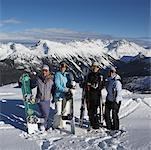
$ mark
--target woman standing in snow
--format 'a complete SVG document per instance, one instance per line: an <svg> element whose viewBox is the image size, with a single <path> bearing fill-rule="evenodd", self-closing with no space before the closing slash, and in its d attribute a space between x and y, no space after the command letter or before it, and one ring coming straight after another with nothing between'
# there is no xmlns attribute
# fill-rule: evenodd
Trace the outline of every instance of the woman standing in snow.
<svg viewBox="0 0 151 150"><path fill-rule="evenodd" d="M103 123L101 121L101 117L103 114L102 110L100 110L100 117L98 117L98 113L97 110L99 106L99 109L102 109L102 107L100 107L100 103L101 103L100 101L102 97L101 91L104 87L104 79L102 75L100 73L101 68L99 64L100 63L94 62L91 67L92 69L88 75L86 81L86 101L88 113L90 124L90 126L94 129L99 129L99 128L101 124L99 123Z"/></svg>
<svg viewBox="0 0 151 150"><path fill-rule="evenodd" d="M121 93L122 89L122 85L120 80L121 80L120 76L116 73L116 69L113 67L112 66L109 70L108 75L109 76L107 80L106 88L107 90L107 94L105 106L105 120L107 128L107 129L112 130L119 130L119 117L118 115L121 103L122 98ZM112 119L111 118L110 113L112 109ZM112 121L110 120L114 120Z"/></svg>
<svg viewBox="0 0 151 150"><path fill-rule="evenodd" d="M70 90L70 84L73 77L70 73L66 71L66 70L68 66L64 61L60 63L59 67L59 71L57 72L56 72L54 80L55 87L54 98L56 110L55 116L54 117L53 128L66 128L66 119L63 120L63 117L68 117L68 116L70 113L70 100L67 99L67 95L69 97L73 95L70 95L71 91Z"/></svg>

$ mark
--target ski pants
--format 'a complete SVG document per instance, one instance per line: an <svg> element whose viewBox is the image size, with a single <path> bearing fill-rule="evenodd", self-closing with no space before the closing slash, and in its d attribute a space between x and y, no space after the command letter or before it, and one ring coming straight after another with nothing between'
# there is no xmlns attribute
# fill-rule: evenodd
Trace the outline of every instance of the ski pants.
<svg viewBox="0 0 151 150"><path fill-rule="evenodd" d="M99 126L99 118L97 112L98 106L99 108L100 100L100 94L99 96L98 92L93 92L93 94L90 93L90 94L87 99L87 101L86 99L88 113L90 124L93 128L94 127Z"/></svg>
<svg viewBox="0 0 151 150"><path fill-rule="evenodd" d="M48 126L48 120L50 109L50 100L42 100L44 101L40 101L38 104L41 114L41 117L44 118L45 122L44 123L44 127L47 128Z"/></svg>
<svg viewBox="0 0 151 150"><path fill-rule="evenodd" d="M70 110L71 102L70 100L66 101L66 99L60 99L62 100L58 100L55 104L56 114L55 112L53 124L53 128L66 128L66 120L62 120L62 116L67 116L69 113L70 115L71 109Z"/></svg>
<svg viewBox="0 0 151 150"><path fill-rule="evenodd" d="M110 101L107 100L105 104L105 120L107 128L107 129L112 130L119 130L119 118L118 114L120 107L121 103L114 102ZM111 119L111 115L110 113L112 109L112 117Z"/></svg>

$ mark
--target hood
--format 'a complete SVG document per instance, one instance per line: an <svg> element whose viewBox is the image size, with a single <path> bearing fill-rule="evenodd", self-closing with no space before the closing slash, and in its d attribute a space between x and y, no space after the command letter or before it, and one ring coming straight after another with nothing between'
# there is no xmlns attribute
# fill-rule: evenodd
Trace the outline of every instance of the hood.
<svg viewBox="0 0 151 150"><path fill-rule="evenodd" d="M117 73L114 77L110 77L109 76L108 81L111 80L121 80L121 78Z"/></svg>
<svg viewBox="0 0 151 150"><path fill-rule="evenodd" d="M118 74L113 78L116 80L121 80L121 78Z"/></svg>

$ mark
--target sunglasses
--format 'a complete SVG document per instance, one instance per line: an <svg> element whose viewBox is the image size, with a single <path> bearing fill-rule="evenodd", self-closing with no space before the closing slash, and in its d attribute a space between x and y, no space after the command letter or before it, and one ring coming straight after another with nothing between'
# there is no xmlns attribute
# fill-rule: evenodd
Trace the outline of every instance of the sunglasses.
<svg viewBox="0 0 151 150"><path fill-rule="evenodd" d="M96 65L92 66L94 68L101 68L98 66L94 66Z"/></svg>
<svg viewBox="0 0 151 150"><path fill-rule="evenodd" d="M60 67L63 68L67 68L67 65L65 64L61 64Z"/></svg>
<svg viewBox="0 0 151 150"><path fill-rule="evenodd" d="M48 70L44 69L43 68L43 72L48 72Z"/></svg>

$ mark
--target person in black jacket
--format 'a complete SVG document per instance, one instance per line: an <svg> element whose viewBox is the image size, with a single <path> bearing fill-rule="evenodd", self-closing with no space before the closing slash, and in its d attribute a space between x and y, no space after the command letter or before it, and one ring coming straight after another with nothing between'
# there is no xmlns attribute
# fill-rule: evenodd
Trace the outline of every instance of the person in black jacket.
<svg viewBox="0 0 151 150"><path fill-rule="evenodd" d="M100 69L101 69L100 65L96 62L94 62L91 67L92 69L88 75L86 81L86 86L85 84L86 92L86 101L88 113L90 124L90 126L94 129L98 129L100 125L99 124L99 118L97 113L97 109L100 105L100 99L102 95L101 94L101 90L103 89L104 85L104 79L102 75L100 73Z"/></svg>

